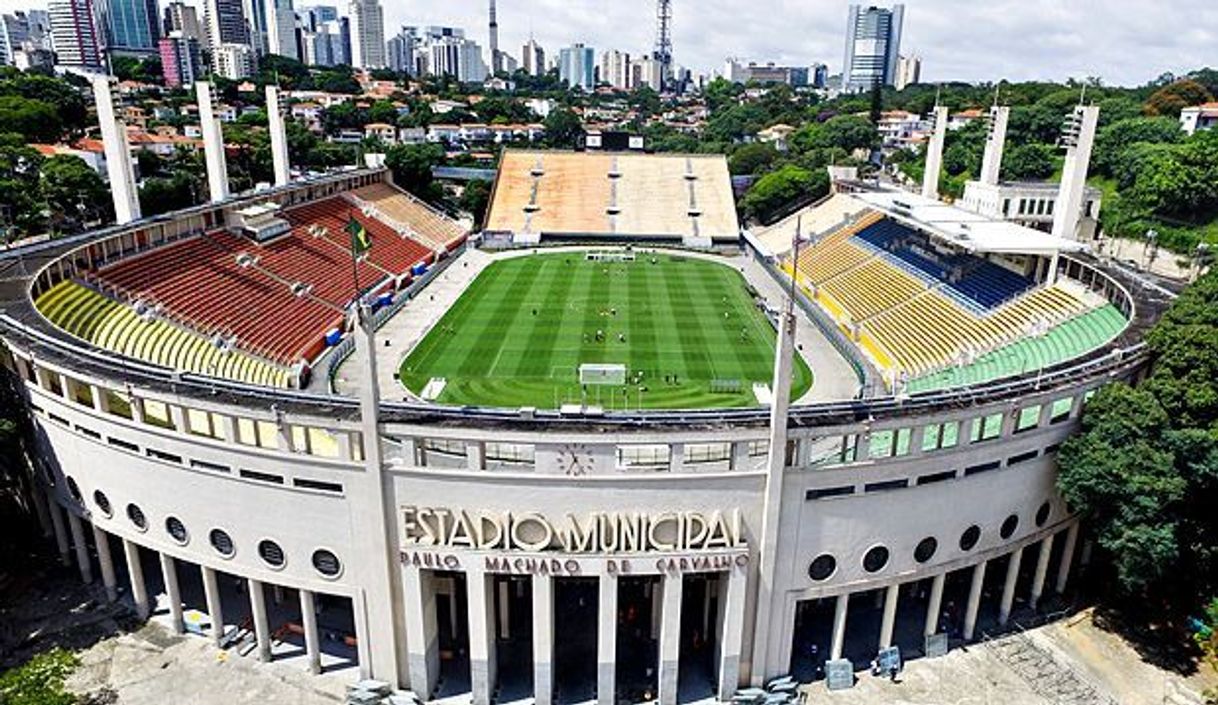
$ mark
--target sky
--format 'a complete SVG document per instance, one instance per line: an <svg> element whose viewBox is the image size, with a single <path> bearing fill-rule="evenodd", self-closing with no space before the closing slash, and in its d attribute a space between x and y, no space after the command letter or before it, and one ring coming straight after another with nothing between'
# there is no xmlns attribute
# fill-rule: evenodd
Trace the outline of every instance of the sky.
<svg viewBox="0 0 1218 705"><path fill-rule="evenodd" d="M1208 65L1218 67L1218 2L1208 0L907 0L902 51L923 57L922 81L1060 80L1098 76L1111 85L1140 85L1168 71L1179 74ZM841 71L848 1L837 0L673 0L673 53L677 63L705 73L721 69L726 56L795 65L827 63L832 74ZM601 50L612 48L635 54L651 51L655 34L655 0L497 0L501 49L519 58L521 46L531 33L549 53L577 41ZM487 50L487 0L384 0L387 36L392 36L400 25L438 24L462 27ZM45 7L45 0L0 0L0 10L7 12L25 7ZM296 4L338 4L344 14L346 1L296 0Z"/></svg>

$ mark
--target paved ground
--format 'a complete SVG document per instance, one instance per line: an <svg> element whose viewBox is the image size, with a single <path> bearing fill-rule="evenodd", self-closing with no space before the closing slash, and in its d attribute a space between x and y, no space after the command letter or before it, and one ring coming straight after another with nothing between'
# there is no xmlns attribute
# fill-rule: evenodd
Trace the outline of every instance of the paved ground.
<svg viewBox="0 0 1218 705"><path fill-rule="evenodd" d="M1142 240L1118 238L1105 241L1102 255L1135 263L1137 267L1171 279L1188 280L1194 272L1184 256L1178 255L1164 248L1158 248L1157 253Z"/></svg>

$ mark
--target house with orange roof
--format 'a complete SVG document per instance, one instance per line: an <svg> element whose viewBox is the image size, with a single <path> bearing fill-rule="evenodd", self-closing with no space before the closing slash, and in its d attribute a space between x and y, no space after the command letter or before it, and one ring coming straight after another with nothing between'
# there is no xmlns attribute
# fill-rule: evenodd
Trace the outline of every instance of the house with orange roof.
<svg viewBox="0 0 1218 705"><path fill-rule="evenodd" d="M1185 108L1181 111L1180 118L1181 128L1190 136L1199 130L1208 130L1218 125L1218 102L1209 102L1204 104Z"/></svg>

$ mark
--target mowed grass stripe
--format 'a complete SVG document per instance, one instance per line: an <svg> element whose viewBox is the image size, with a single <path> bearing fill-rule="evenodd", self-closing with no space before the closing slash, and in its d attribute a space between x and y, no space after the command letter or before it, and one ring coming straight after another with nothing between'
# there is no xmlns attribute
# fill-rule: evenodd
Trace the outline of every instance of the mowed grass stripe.
<svg viewBox="0 0 1218 705"><path fill-rule="evenodd" d="M449 382L439 400L445 403L499 406L551 406L584 398L576 373L580 364L597 362L624 363L631 374L643 370L641 404L648 409L753 406L752 382L768 382L775 335L736 271L714 262L643 253L636 262L615 263L587 261L583 253L557 253L507 259L493 263L474 282L404 362L400 377L412 390L419 391L431 377L444 377ZM631 409L640 405L640 389L631 382L624 386L589 386L586 401L620 409L627 398ZM741 379L741 390L733 393L711 393L710 381L717 378ZM801 360L797 366L796 396L806 391L810 376ZM679 374L681 385L664 384L663 375ZM748 327L750 334L741 339L740 327ZM604 332L601 343L594 338L597 330Z"/></svg>

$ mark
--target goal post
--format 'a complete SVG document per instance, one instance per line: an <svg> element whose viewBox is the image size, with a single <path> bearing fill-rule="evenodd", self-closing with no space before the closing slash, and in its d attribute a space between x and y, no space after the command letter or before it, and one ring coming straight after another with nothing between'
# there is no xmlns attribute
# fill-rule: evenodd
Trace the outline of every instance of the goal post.
<svg viewBox="0 0 1218 705"><path fill-rule="evenodd" d="M587 363L579 365L579 380L582 385L602 385L623 386L626 381L626 366L622 364Z"/></svg>

